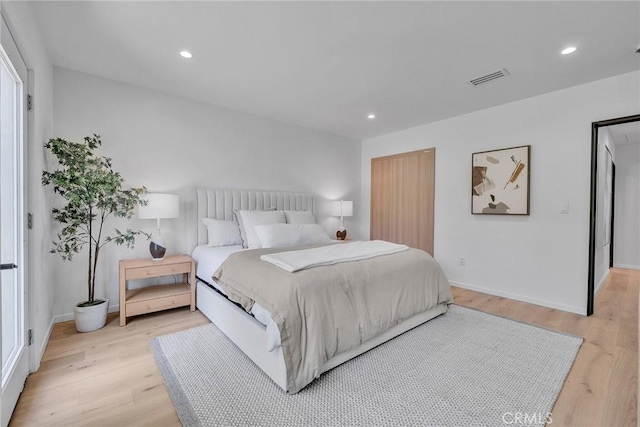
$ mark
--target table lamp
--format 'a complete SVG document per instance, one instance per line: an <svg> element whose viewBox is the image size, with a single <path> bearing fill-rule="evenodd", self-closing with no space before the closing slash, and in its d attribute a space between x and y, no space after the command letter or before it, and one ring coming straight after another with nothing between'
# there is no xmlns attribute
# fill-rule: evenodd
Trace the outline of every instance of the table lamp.
<svg viewBox="0 0 640 427"><path fill-rule="evenodd" d="M347 233L346 229L343 223L343 217L348 217L353 216L353 202L340 200L341 201L333 201L331 205L331 216L340 216L340 220L341 224L336 233L336 238L339 240L345 240Z"/></svg>
<svg viewBox="0 0 640 427"><path fill-rule="evenodd" d="M138 219L157 219L156 233L151 238L149 248L151 256L154 261L159 261L163 260L166 252L166 244L160 233L160 220L163 219L177 218L179 215L179 196L171 194L151 193L141 195L141 199L148 201L146 205L138 205Z"/></svg>

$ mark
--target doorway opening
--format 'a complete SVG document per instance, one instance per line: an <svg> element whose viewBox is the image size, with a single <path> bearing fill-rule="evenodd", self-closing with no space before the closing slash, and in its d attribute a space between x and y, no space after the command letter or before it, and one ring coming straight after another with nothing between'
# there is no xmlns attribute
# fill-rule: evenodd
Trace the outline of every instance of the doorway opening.
<svg viewBox="0 0 640 427"><path fill-rule="evenodd" d="M606 267L606 271L614 265L615 252L614 248L615 234L614 221L615 217L615 204L616 166L610 147L606 146L601 139L601 131L605 129L611 129L615 126L638 122L640 122L640 115L629 116L596 122L592 122L591 147L590 215L588 285L587 306L587 317L594 313L594 303L597 284L601 283L603 279L602 269ZM604 265L602 254L606 256Z"/></svg>

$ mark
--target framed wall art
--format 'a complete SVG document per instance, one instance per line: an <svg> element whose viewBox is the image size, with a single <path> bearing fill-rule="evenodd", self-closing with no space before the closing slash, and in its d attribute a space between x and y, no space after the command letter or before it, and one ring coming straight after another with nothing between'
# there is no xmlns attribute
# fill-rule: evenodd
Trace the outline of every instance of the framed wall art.
<svg viewBox="0 0 640 427"><path fill-rule="evenodd" d="M476 153L472 154L472 193L471 214L524 215L529 215L530 201L529 181L530 177L530 145Z"/></svg>

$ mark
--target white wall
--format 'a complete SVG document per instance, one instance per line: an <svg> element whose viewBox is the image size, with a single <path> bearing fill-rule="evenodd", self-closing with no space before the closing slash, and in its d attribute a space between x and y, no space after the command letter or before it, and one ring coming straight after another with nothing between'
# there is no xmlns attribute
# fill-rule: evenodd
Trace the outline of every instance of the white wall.
<svg viewBox="0 0 640 427"><path fill-rule="evenodd" d="M611 208L611 199L607 200L607 174L611 180L612 171L607 171L606 164L607 157L606 154L607 148L611 154L611 157L614 163L616 159L614 142L609 130L605 127L598 129L597 168L596 209L595 252L594 263L594 278L595 294L599 291L604 283L605 283L609 273L611 239L605 244L606 239L605 234L610 231L611 223L611 215L606 216L605 211Z"/></svg>
<svg viewBox="0 0 640 427"><path fill-rule="evenodd" d="M362 207L370 205L370 158L436 146L435 255L452 283L459 286L568 311L585 314L587 302L590 175L590 144L591 122L634 114L640 110L640 72L635 72L547 94L363 141L362 148ZM531 216L483 216L470 214L471 154L475 152L531 144ZM367 208L362 208L361 235L369 236L370 213ZM559 209L562 202L569 202L569 214L560 214ZM466 266L458 266L459 256L466 256Z"/></svg>
<svg viewBox="0 0 640 427"><path fill-rule="evenodd" d="M616 145L616 177L614 248L614 267L627 268L640 269L640 141L630 144Z"/></svg>
<svg viewBox="0 0 640 427"><path fill-rule="evenodd" d="M33 228L29 233L29 263L27 277L30 295L34 309L30 314L30 326L33 330L35 354L31 361L31 369L37 369L53 325L54 284L52 280L54 267L53 262L48 253L49 243L51 239L51 204L49 192L42 188L40 181L41 172L47 163L43 145L52 136L53 126L53 69L38 30L38 26L32 14L31 5L27 2L2 2L0 6L27 66L29 70L28 90L33 96L33 109L28 118L29 143L28 158L28 202L30 211L34 214Z"/></svg>
<svg viewBox="0 0 640 427"><path fill-rule="evenodd" d="M167 192L182 193L185 188L196 187L277 190L315 193L319 198L354 200L354 209L357 213L360 205L360 141L319 132L168 95L159 92L55 67L54 87L55 136L81 141L85 135L100 134L103 140L102 153L113 158L114 169L121 172L131 186L147 186L149 192ZM66 320L74 304L86 298L85 257L81 255L72 263L65 263L56 258L56 295L55 314ZM148 255L148 244L141 240L133 251L114 246L102 253L96 295L109 297L113 310L118 303L118 259ZM179 219L163 221L163 234L172 253L186 252L184 206ZM152 233L155 221L133 220L130 225ZM347 229L356 237L358 228L357 218L345 219ZM335 219L326 226L333 231L338 224Z"/></svg>

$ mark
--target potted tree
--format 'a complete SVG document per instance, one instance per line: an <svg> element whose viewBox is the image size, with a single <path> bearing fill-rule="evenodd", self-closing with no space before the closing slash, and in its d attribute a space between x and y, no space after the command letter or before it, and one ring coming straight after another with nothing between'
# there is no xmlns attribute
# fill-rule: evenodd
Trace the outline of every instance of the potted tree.
<svg viewBox="0 0 640 427"><path fill-rule="evenodd" d="M84 143L71 142L60 138L50 139L44 146L56 157L60 167L52 172L43 171L42 178L43 185L53 185L53 191L61 196L66 204L61 208L52 208L53 218L63 226L50 253L58 253L65 260L70 260L86 246L88 247L87 277L88 299L74 306L74 318L78 332L87 332L99 329L105 325L109 300L95 297L96 271L100 252L104 246L111 243L133 247L137 235L149 235L140 231L128 229L123 232L115 228L110 235L105 229L105 222L112 216L130 219L134 213L137 205L146 203L139 196L147 191L144 187L125 189L124 178L112 168L111 159L97 154L96 150L102 143L98 135L84 138Z"/></svg>

